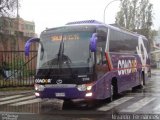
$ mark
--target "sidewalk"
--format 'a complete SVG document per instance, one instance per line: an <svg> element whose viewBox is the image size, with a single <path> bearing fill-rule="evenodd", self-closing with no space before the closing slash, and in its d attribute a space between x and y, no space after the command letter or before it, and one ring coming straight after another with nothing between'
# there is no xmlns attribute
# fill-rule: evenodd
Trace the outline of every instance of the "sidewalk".
<svg viewBox="0 0 160 120"><path fill-rule="evenodd" d="M151 74L159 74L160 76L160 69L151 69Z"/></svg>
<svg viewBox="0 0 160 120"><path fill-rule="evenodd" d="M14 95L21 94L34 93L34 90L22 90L24 91L20 90L18 91L0 91L0 96L9 95Z"/></svg>

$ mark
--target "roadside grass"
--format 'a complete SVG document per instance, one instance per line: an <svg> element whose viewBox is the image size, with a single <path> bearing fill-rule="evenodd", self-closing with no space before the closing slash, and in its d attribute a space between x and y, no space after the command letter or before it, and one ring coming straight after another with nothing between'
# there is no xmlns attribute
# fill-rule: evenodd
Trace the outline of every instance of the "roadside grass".
<svg viewBox="0 0 160 120"><path fill-rule="evenodd" d="M30 90L34 90L34 83L32 81L28 82L20 81L14 80L16 81L12 80L0 80L0 92L3 91L17 91Z"/></svg>
<svg viewBox="0 0 160 120"><path fill-rule="evenodd" d="M23 91L30 90L34 90L34 87L28 86L30 87L10 87L0 88L0 92L9 91Z"/></svg>
<svg viewBox="0 0 160 120"><path fill-rule="evenodd" d="M25 80L16 80L12 79L14 80L0 80L0 87L3 86L27 86L31 85L29 86L34 85L34 81L32 80L27 80L29 81Z"/></svg>

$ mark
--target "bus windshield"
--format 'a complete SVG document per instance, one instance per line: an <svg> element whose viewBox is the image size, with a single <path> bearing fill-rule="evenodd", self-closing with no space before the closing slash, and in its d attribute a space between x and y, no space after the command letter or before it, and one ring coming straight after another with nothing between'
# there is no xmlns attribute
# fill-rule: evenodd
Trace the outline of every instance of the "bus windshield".
<svg viewBox="0 0 160 120"><path fill-rule="evenodd" d="M44 54L42 59L39 59L38 68L39 69L58 68L59 68L59 65L61 65L61 68L72 67L85 67L89 65L90 57L89 45L89 41L93 33L93 29L86 27L80 27L82 28L76 27L61 27L63 28L58 28L48 33L45 33L41 35L41 39L44 49L44 53L41 52L39 48L39 55L37 56L41 56L41 54Z"/></svg>

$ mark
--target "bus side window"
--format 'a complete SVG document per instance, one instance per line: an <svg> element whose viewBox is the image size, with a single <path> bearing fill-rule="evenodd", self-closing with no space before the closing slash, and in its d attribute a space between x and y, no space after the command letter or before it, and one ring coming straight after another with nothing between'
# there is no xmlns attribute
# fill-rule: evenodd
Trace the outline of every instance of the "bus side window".
<svg viewBox="0 0 160 120"><path fill-rule="evenodd" d="M97 55L96 53L97 58L97 64L101 65L106 64L105 50L106 46L106 42L107 38L108 28L104 27L101 27L97 29L97 34L98 34L97 38L98 36L97 47ZM98 60L99 58L100 60L99 62Z"/></svg>

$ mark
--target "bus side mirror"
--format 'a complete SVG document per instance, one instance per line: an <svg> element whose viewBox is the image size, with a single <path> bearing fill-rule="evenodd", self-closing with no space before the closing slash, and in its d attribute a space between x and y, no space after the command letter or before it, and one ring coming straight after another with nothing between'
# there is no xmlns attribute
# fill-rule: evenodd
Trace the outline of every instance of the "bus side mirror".
<svg viewBox="0 0 160 120"><path fill-rule="evenodd" d="M40 39L38 38L31 38L28 40L27 41L25 45L25 56L29 56L30 49L31 43L36 42L40 43Z"/></svg>
<svg viewBox="0 0 160 120"><path fill-rule="evenodd" d="M97 33L93 33L91 38L90 39L90 48L91 52L95 52L96 50L96 45L98 37L97 39Z"/></svg>

